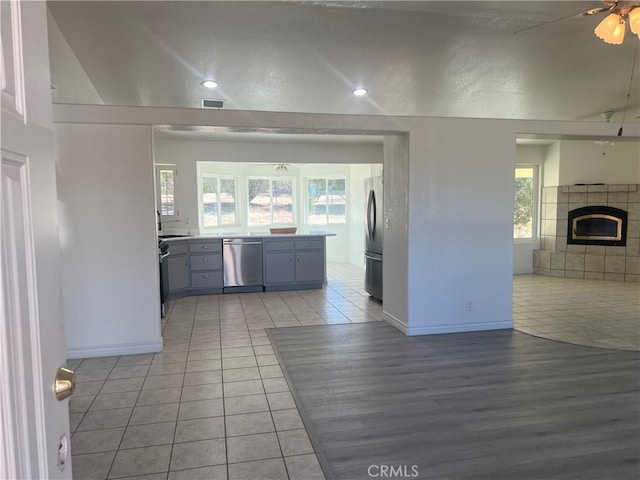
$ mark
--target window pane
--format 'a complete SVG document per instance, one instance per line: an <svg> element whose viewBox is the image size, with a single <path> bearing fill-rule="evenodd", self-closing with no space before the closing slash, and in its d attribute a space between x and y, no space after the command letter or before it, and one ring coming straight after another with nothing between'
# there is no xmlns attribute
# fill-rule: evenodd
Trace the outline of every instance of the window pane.
<svg viewBox="0 0 640 480"><path fill-rule="evenodd" d="M327 198L328 218L329 223L346 223L346 196L345 179L330 179L328 182L328 194Z"/></svg>
<svg viewBox="0 0 640 480"><path fill-rule="evenodd" d="M160 172L160 211L161 215L175 215L175 201L174 197L175 189L175 179L174 170L168 169L162 169Z"/></svg>
<svg viewBox="0 0 640 480"><path fill-rule="evenodd" d="M326 179L310 179L308 182L308 188L307 192L308 196L308 209L307 224L326 224L327 220L326 209Z"/></svg>
<svg viewBox="0 0 640 480"><path fill-rule="evenodd" d="M533 234L534 192L534 168L530 167L520 167L515 169L515 196L514 219L514 238L533 238Z"/></svg>
<svg viewBox="0 0 640 480"><path fill-rule="evenodd" d="M203 176L202 180L203 188L203 221L204 227L213 227L218 226L218 210L217 206L218 200L218 186L217 177L209 176Z"/></svg>
<svg viewBox="0 0 640 480"><path fill-rule="evenodd" d="M235 179L220 179L220 192L221 214L221 225L236 225L236 206Z"/></svg>
<svg viewBox="0 0 640 480"><path fill-rule="evenodd" d="M253 179L248 181L249 213L248 223L251 225L262 225L271 223L270 212L270 199L269 180L267 179Z"/></svg>
<svg viewBox="0 0 640 480"><path fill-rule="evenodd" d="M294 222L293 215L293 207L292 184L292 180L274 180L272 185L273 224L291 224Z"/></svg>

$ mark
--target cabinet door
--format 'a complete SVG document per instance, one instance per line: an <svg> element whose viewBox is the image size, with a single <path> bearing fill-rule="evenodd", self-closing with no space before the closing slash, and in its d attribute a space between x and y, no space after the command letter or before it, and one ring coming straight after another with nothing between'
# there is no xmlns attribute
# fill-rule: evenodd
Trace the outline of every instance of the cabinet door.
<svg viewBox="0 0 640 480"><path fill-rule="evenodd" d="M265 256L265 284L284 283L294 282L295 278L295 265L293 252L287 253L267 253Z"/></svg>
<svg viewBox="0 0 640 480"><path fill-rule="evenodd" d="M170 255L167 259L167 264L169 275L169 291L171 292L188 288L190 283L189 276L188 260L186 256L176 256L172 257Z"/></svg>
<svg viewBox="0 0 640 480"><path fill-rule="evenodd" d="M304 252L306 251L296 251L296 282L324 282L324 255L322 251Z"/></svg>

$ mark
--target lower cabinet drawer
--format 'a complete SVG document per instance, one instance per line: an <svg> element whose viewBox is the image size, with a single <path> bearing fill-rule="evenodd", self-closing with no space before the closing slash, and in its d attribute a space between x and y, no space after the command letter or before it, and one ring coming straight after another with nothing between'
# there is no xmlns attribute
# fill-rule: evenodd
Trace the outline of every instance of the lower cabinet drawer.
<svg viewBox="0 0 640 480"><path fill-rule="evenodd" d="M321 249L322 247L323 241L319 239L312 239L308 240L296 240L295 245L296 250L317 249Z"/></svg>
<svg viewBox="0 0 640 480"><path fill-rule="evenodd" d="M223 280L221 271L216 271L212 272L192 273L191 276L191 288L214 288L223 286Z"/></svg>
<svg viewBox="0 0 640 480"><path fill-rule="evenodd" d="M215 254L211 255L191 255L190 257L191 271L208 270L214 270L222 268L222 256L219 254Z"/></svg>
<svg viewBox="0 0 640 480"><path fill-rule="evenodd" d="M169 251L170 255L177 255L184 254L188 253L188 245L186 244L176 244L172 242L166 242L169 243Z"/></svg>
<svg viewBox="0 0 640 480"><path fill-rule="evenodd" d="M273 251L292 250L294 247L294 241L281 241L265 240L264 244L266 251Z"/></svg>
<svg viewBox="0 0 640 480"><path fill-rule="evenodd" d="M202 253L215 252L219 253L222 249L221 247L221 243L219 240L215 242L191 242L189 245L190 253Z"/></svg>

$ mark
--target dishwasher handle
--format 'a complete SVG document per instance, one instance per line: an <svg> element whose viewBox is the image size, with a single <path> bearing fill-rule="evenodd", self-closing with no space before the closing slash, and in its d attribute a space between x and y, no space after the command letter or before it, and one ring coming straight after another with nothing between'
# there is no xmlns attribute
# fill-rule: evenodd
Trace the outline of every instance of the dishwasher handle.
<svg viewBox="0 0 640 480"><path fill-rule="evenodd" d="M248 242L244 241L225 240L222 242L226 245L260 245L263 243L260 241L252 241Z"/></svg>

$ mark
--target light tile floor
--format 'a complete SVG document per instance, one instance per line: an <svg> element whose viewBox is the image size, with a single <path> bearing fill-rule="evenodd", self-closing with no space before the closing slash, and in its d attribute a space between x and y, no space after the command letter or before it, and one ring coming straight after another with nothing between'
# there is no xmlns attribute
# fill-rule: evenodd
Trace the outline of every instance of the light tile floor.
<svg viewBox="0 0 640 480"><path fill-rule="evenodd" d="M275 479L312 480L324 478L316 456L264 328L306 325L377 321L382 320L382 306L362 290L363 270L344 264L330 264L329 283L322 290L215 295L183 298L170 304L166 318L162 323L165 346L163 353L69 360L68 365L76 370L79 384L70 404L74 479L141 478L149 480L205 479Z"/></svg>
<svg viewBox="0 0 640 480"><path fill-rule="evenodd" d="M514 279L513 296L513 310L514 326L519 331L537 336L574 344L622 350L640 351L640 283L604 281L559 278L536 275L515 275Z"/></svg>

